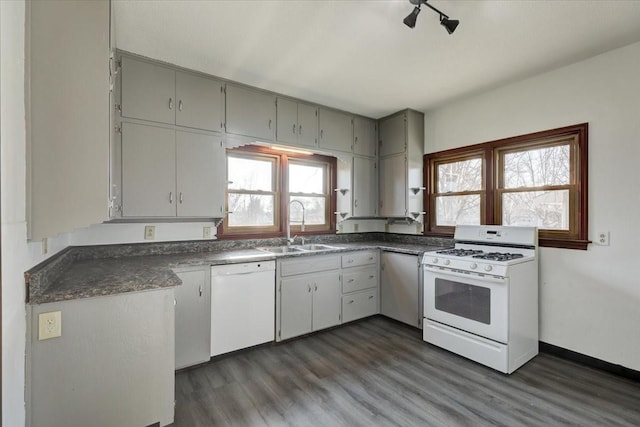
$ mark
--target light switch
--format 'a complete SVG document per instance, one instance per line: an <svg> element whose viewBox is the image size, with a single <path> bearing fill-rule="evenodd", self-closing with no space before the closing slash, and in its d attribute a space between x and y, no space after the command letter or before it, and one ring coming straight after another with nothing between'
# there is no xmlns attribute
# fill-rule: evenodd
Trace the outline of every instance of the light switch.
<svg viewBox="0 0 640 427"><path fill-rule="evenodd" d="M147 240L154 240L155 238L155 226L145 226L144 233L144 239Z"/></svg>

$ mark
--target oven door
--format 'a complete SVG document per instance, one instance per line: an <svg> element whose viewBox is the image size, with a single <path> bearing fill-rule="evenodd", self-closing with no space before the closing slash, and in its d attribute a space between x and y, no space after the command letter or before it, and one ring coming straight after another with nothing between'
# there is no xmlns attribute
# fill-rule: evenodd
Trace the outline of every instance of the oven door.
<svg viewBox="0 0 640 427"><path fill-rule="evenodd" d="M461 273L424 266L424 314L426 318L478 335L506 344L508 340L508 278Z"/></svg>

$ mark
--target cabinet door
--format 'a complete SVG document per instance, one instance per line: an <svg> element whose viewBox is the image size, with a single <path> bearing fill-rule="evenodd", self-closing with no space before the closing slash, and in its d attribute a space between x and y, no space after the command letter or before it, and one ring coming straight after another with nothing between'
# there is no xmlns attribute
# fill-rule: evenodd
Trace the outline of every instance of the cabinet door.
<svg viewBox="0 0 640 427"><path fill-rule="evenodd" d="M376 162L375 158L368 158L354 157L353 162L353 216L357 217L370 216L375 216L377 213L377 194L378 196L377 186L378 180Z"/></svg>
<svg viewBox="0 0 640 427"><path fill-rule="evenodd" d="M204 134L176 131L176 179L177 201L177 215L188 217L219 217L222 213L221 208L224 202L224 191L225 161L221 138Z"/></svg>
<svg viewBox="0 0 640 427"><path fill-rule="evenodd" d="M178 273L178 277L182 280L182 285L175 288L175 365L176 369L208 361L210 357L210 285L207 279L207 271L202 270Z"/></svg>
<svg viewBox="0 0 640 427"><path fill-rule="evenodd" d="M302 146L317 147L318 129L318 108L313 105L302 103L298 103L298 144Z"/></svg>
<svg viewBox="0 0 640 427"><path fill-rule="evenodd" d="M312 332L312 285L308 276L303 276L287 278L282 278L280 282L280 339L286 339L307 333Z"/></svg>
<svg viewBox="0 0 640 427"><path fill-rule="evenodd" d="M405 114L398 114L379 121L379 136L380 142L379 155L382 156L394 155L395 154L404 153L406 149L406 121Z"/></svg>
<svg viewBox="0 0 640 427"><path fill-rule="evenodd" d="M122 126L122 204L124 217L167 217L176 215L175 170L175 130L152 126L142 125L124 122Z"/></svg>
<svg viewBox="0 0 640 427"><path fill-rule="evenodd" d="M321 108L319 110L319 124L320 132L319 147L331 150L336 150L344 152L352 152L353 128L351 116L346 114Z"/></svg>
<svg viewBox="0 0 640 427"><path fill-rule="evenodd" d="M313 289L313 311L312 309L313 319L312 326L314 331L337 325L341 323L341 304L342 292L340 278L340 273L336 271L313 276L311 282Z"/></svg>
<svg viewBox="0 0 640 427"><path fill-rule="evenodd" d="M376 126L375 121L359 117L354 117L354 154L370 157L375 157L376 155L377 142L376 135Z"/></svg>
<svg viewBox="0 0 640 427"><path fill-rule="evenodd" d="M296 144L298 139L298 117L297 102L281 98L277 98L277 128L276 137L277 141L292 144Z"/></svg>
<svg viewBox="0 0 640 427"><path fill-rule="evenodd" d="M405 155L400 155L384 158L380 158L380 173L379 177L380 189L380 216L385 217L405 217L407 213L406 202L407 191L406 160Z"/></svg>
<svg viewBox="0 0 640 427"><path fill-rule="evenodd" d="M351 216L352 214L352 199L353 195L352 178L352 165L351 156L345 155L336 160L337 171L336 174L336 207L337 221L339 222Z"/></svg>
<svg viewBox="0 0 640 427"><path fill-rule="evenodd" d="M415 255L411 255L388 252L382 252L381 257L381 314L413 326L419 327L421 323L419 281L419 274L418 257Z"/></svg>
<svg viewBox="0 0 640 427"><path fill-rule="evenodd" d="M274 140L276 125L275 120L276 114L275 97L271 94L251 89L244 87L227 84L226 91L226 131L229 133L262 139L270 141Z"/></svg>
<svg viewBox="0 0 640 427"><path fill-rule="evenodd" d="M222 131L224 120L224 94L221 89L224 85L220 81L182 72L176 72L176 97L177 101L176 118L176 124L182 126L214 131Z"/></svg>
<svg viewBox="0 0 640 427"><path fill-rule="evenodd" d="M175 92L175 70L124 56L122 56L121 99L122 116L171 124L175 124L175 109L176 105Z"/></svg>

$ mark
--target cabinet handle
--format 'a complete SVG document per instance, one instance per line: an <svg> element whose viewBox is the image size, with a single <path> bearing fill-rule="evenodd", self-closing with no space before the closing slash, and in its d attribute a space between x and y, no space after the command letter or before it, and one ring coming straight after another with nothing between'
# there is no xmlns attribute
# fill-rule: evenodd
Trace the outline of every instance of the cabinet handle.
<svg viewBox="0 0 640 427"><path fill-rule="evenodd" d="M170 96L169 100L169 104L168 104L170 111L173 107L173 100Z"/></svg>
<svg viewBox="0 0 640 427"><path fill-rule="evenodd" d="M292 133L295 134L296 132L296 124L293 124L292 129Z"/></svg>
<svg viewBox="0 0 640 427"><path fill-rule="evenodd" d="M311 286L312 285L308 284L308 291L310 294L311 290Z"/></svg>
<svg viewBox="0 0 640 427"><path fill-rule="evenodd" d="M354 141L357 145L358 139L357 135L354 139Z"/></svg>
<svg viewBox="0 0 640 427"><path fill-rule="evenodd" d="M351 300L347 303L350 304L354 303L354 300Z"/></svg>
<svg viewBox="0 0 640 427"><path fill-rule="evenodd" d="M323 139L323 129L321 129L320 132L320 138Z"/></svg>
<svg viewBox="0 0 640 427"><path fill-rule="evenodd" d="M354 262L354 260L353 259L349 259L347 262L348 264L349 262L349 264Z"/></svg>
<svg viewBox="0 0 640 427"><path fill-rule="evenodd" d="M270 119L269 118L268 124L268 128L271 129L272 120Z"/></svg>
<svg viewBox="0 0 640 427"><path fill-rule="evenodd" d="M179 100L178 107L180 112L181 110L182 112L183 107L183 103L182 100Z"/></svg>
<svg viewBox="0 0 640 427"><path fill-rule="evenodd" d="M372 299L375 297L372 295L370 295L368 299Z"/></svg>
<svg viewBox="0 0 640 427"><path fill-rule="evenodd" d="M298 131L299 135L302 135L302 127L300 124L298 127Z"/></svg>
<svg viewBox="0 0 640 427"><path fill-rule="evenodd" d="M371 279L375 278L375 275L371 275L370 274L369 279Z"/></svg>
<svg viewBox="0 0 640 427"><path fill-rule="evenodd" d="M354 279L350 279L349 278L348 283L350 283L354 282Z"/></svg>
<svg viewBox="0 0 640 427"><path fill-rule="evenodd" d="M314 290L317 291L318 290L317 283L314 283Z"/></svg>
<svg viewBox="0 0 640 427"><path fill-rule="evenodd" d="M179 194L179 203L182 204L183 202L183 194L181 191Z"/></svg>
<svg viewBox="0 0 640 427"><path fill-rule="evenodd" d="M203 290L201 284L199 287L199 295L201 298L203 294Z"/></svg>
<svg viewBox="0 0 640 427"><path fill-rule="evenodd" d="M173 202L173 195L171 191L169 194L169 201L171 205Z"/></svg>
<svg viewBox="0 0 640 427"><path fill-rule="evenodd" d="M357 208L358 207L358 203L357 198L354 202L354 207Z"/></svg>

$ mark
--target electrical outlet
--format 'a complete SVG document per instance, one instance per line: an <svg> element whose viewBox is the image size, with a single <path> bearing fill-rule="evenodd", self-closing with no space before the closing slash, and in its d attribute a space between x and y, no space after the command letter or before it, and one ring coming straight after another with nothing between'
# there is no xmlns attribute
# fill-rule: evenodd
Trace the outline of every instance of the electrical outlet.
<svg viewBox="0 0 640 427"><path fill-rule="evenodd" d="M43 340L61 336L61 311L53 311L55 312L40 313L38 319L38 340Z"/></svg>
<svg viewBox="0 0 640 427"><path fill-rule="evenodd" d="M208 226L204 226L206 227L203 227L203 238L206 239L211 239L212 235L212 227Z"/></svg>
<svg viewBox="0 0 640 427"><path fill-rule="evenodd" d="M339 224L338 225L338 232L341 233L343 232L344 227L342 223L341 223Z"/></svg>
<svg viewBox="0 0 640 427"><path fill-rule="evenodd" d="M360 224L356 223L354 225L354 232L358 232L359 230L359 225Z"/></svg>
<svg viewBox="0 0 640 427"><path fill-rule="evenodd" d="M604 246L609 246L609 232L607 231L601 231L597 233L596 244Z"/></svg>
<svg viewBox="0 0 640 427"><path fill-rule="evenodd" d="M145 226L144 233L144 239L147 240L154 240L155 238L155 226Z"/></svg>
<svg viewBox="0 0 640 427"><path fill-rule="evenodd" d="M47 254L48 250L48 240L46 237L42 239L41 251L42 255L43 255Z"/></svg>

